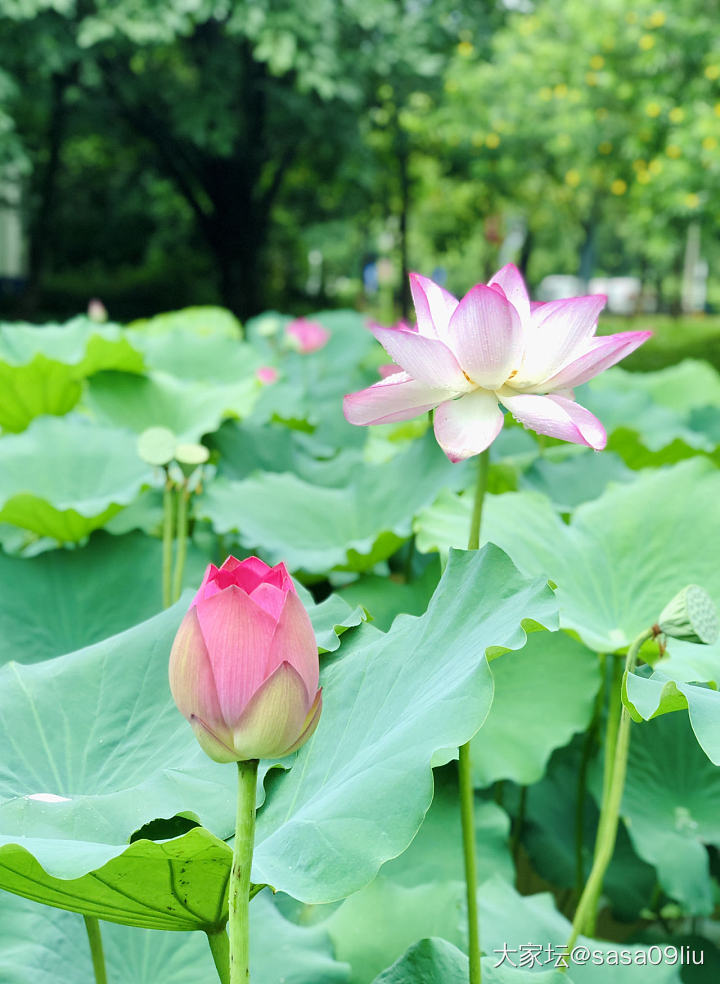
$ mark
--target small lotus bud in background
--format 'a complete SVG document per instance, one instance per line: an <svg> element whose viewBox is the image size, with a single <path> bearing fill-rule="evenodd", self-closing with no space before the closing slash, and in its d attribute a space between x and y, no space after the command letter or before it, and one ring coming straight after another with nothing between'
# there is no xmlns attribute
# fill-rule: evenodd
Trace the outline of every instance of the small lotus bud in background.
<svg viewBox="0 0 720 984"><path fill-rule="evenodd" d="M255 372L255 376L262 384L266 385L274 383L277 381L279 375L276 368L269 366L261 366Z"/></svg>
<svg viewBox="0 0 720 984"><path fill-rule="evenodd" d="M190 723L203 750L218 763L287 756L298 748L314 733L321 713L321 691L318 687L319 669L317 645L310 620L283 563L271 568L254 556L241 562L230 556L219 569L211 564L175 638L170 657L170 687L177 706Z"/></svg>
<svg viewBox="0 0 720 984"><path fill-rule="evenodd" d="M286 327L286 337L299 352L306 354L322 348L329 341L330 333L320 323L300 318L289 323Z"/></svg>
<svg viewBox="0 0 720 984"><path fill-rule="evenodd" d="M88 318L97 323L103 323L108 321L108 313L106 308L102 301L97 298L93 298L88 302L87 314Z"/></svg>
<svg viewBox="0 0 720 984"><path fill-rule="evenodd" d="M658 621L659 631L669 637L695 643L712 644L718 639L719 629L717 610L712 600L705 590L697 585L689 585L677 594L662 612Z"/></svg>

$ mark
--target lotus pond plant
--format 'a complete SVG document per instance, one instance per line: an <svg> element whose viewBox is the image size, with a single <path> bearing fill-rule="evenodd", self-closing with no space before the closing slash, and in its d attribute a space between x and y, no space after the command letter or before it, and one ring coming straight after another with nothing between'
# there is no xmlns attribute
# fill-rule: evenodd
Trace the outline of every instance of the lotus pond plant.
<svg viewBox="0 0 720 984"><path fill-rule="evenodd" d="M417 319L415 328L401 323L393 328L371 325L372 332L400 369L365 390L346 396L343 409L348 422L358 425L379 424L409 419L434 409L434 429L438 442L450 460L456 462L481 453L492 444L504 424L503 405L515 419L537 433L602 450L608 437L597 418L574 400L572 390L630 354L651 336L650 331L635 331L599 337L595 335L599 315L608 298L602 294L531 304L522 276L514 264L507 264L486 284L477 284L459 301L432 280L413 272L409 277Z"/></svg>
<svg viewBox="0 0 720 984"><path fill-rule="evenodd" d="M476 284L459 301L434 281L416 273L409 275L417 322L414 328L402 323L388 329L372 323L369 328L400 369L396 372L385 372L382 379L364 390L345 396L344 415L351 424L366 425L402 421L432 410L435 436L446 456L454 463L479 455L480 461L467 549L477 549L488 470L488 450L504 425L503 405L516 420L537 433L602 451L608 439L600 420L574 400L572 388L591 379L635 350L652 335L648 330L596 337L598 317L608 298L601 294L570 298L544 303L532 303L518 268L508 263L485 284ZM477 866L474 821L474 794L470 742L459 749L460 806L465 870L470 984L479 984L482 975L477 898Z"/></svg>
<svg viewBox="0 0 720 984"><path fill-rule="evenodd" d="M2 325L0 339L0 571L4 590L0 613L0 980L154 984L292 980L297 984L462 984L503 980L531 984L538 969L553 972L546 944L561 956L586 943L608 955L609 974L568 959L568 980L681 984L680 968L619 967L626 946L648 966L656 945L685 942L688 925L712 938L716 921L720 746L716 601L720 596L720 572L710 545L720 522L717 421L720 373L699 360L644 375L610 366L643 343L650 331L597 335L602 296L533 304L517 271L510 265L459 300L420 274L411 278L418 326L367 327L360 311L327 311L309 317L322 331L289 341L285 314L265 314L242 328L228 311L195 308L121 326L82 316L63 326ZM376 430L350 425L410 419L418 422ZM378 369L377 337L395 361ZM553 894L527 898L539 876Z"/></svg>

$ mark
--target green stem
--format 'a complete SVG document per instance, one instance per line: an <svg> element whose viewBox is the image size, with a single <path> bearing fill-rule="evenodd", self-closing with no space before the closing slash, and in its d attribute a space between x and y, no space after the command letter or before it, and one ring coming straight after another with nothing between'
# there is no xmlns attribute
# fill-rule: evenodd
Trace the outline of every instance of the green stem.
<svg viewBox="0 0 720 984"><path fill-rule="evenodd" d="M174 513L173 506L174 499L172 481L167 477L163 495L163 529L162 552L162 574L163 608L169 607L172 601L171 587L172 577L172 566L173 528Z"/></svg>
<svg viewBox="0 0 720 984"><path fill-rule="evenodd" d="M468 930L469 984L481 984L481 959L477 896L477 868L474 807L474 786L473 782L470 744L469 742L460 747L458 769L462 835L466 887ZM478 549L479 545L483 502L486 489L489 463L489 448L479 455L478 471L468 543L468 550Z"/></svg>
<svg viewBox="0 0 720 984"><path fill-rule="evenodd" d="M566 954L570 953L580 933L586 924L596 899L602 888L602 884L614 850L627 768L630 737L631 717L623 704L621 712L614 757L607 795L607 801L603 804L606 820L599 830L597 848L590 873L576 911L571 933L566 946ZM634 670L639 651L644 642L656 635L652 628L641 633L629 648L625 664L625 673L629 674Z"/></svg>
<svg viewBox="0 0 720 984"><path fill-rule="evenodd" d="M525 822L527 803L527 786L523 785L520 788L518 806L510 840L510 852L517 870L519 859L519 852L523 830Z"/></svg>
<svg viewBox="0 0 720 984"><path fill-rule="evenodd" d="M238 792L235 839L229 893L229 918L230 984L248 984L250 979L249 960L249 921L250 881L254 839L256 793L258 760L238 761Z"/></svg>
<svg viewBox="0 0 720 984"><path fill-rule="evenodd" d="M605 698L607 659L606 654L600 654L599 658L602 671L602 679L595 700L592 718L584 739L578 776L575 825L576 896L579 900L585 880L583 850L584 845L585 805L588 766L596 739Z"/></svg>
<svg viewBox="0 0 720 984"><path fill-rule="evenodd" d="M464 864L465 868L468 930L469 984L479 984L481 977L480 941L477 899L477 869L474 812L474 791L470 753L470 745L467 743L459 748L459 786Z"/></svg>
<svg viewBox="0 0 720 984"><path fill-rule="evenodd" d="M621 654L615 654L611 657L613 661L605 742L601 806L593 856L593 863L598 854L608 817L609 794L613 773L622 706L622 694L623 660ZM600 889L599 887L589 909L585 925L581 927L581 932L593 936L595 932Z"/></svg>
<svg viewBox="0 0 720 984"><path fill-rule="evenodd" d="M226 930L224 927L220 930L215 932L208 932L207 936L213 959L221 984L230 984L230 969L229 942Z"/></svg>
<svg viewBox="0 0 720 984"><path fill-rule="evenodd" d="M480 531L483 503L486 489L489 466L489 449L487 449L478 456L478 472L468 544L468 549L479 549Z"/></svg>
<svg viewBox="0 0 720 984"><path fill-rule="evenodd" d="M98 918L93 916L83 916L88 938L95 980L96 984L107 984L107 978L101 932Z"/></svg>
<svg viewBox="0 0 720 984"><path fill-rule="evenodd" d="M184 483L177 491L177 550L176 554L172 596L173 601L177 601L181 595L184 569L187 551L188 519L188 503L190 494Z"/></svg>

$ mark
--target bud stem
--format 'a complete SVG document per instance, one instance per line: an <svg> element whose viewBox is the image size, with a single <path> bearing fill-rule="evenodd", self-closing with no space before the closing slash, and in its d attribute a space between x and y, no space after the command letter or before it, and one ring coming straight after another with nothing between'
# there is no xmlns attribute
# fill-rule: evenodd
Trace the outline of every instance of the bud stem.
<svg viewBox="0 0 720 984"><path fill-rule="evenodd" d="M249 960L249 912L251 867L254 841L256 793L258 760L238 761L238 792L235 839L229 890L229 919L228 923L230 958L230 984L248 984L250 979Z"/></svg>
<svg viewBox="0 0 720 984"><path fill-rule="evenodd" d="M459 748L458 774L463 850L465 872L468 928L469 984L481 984L481 958L479 925L477 899L477 867L475 833L474 788L472 770L470 742ZM469 550L478 549L479 545L483 502L486 489L489 466L489 448L479 454L477 482L475 490L468 546Z"/></svg>
<svg viewBox="0 0 720 984"><path fill-rule="evenodd" d="M98 917L84 915L84 921L88 938L95 980L96 984L107 984L107 978L102 939Z"/></svg>
<svg viewBox="0 0 720 984"><path fill-rule="evenodd" d="M188 503L190 495L185 482L177 490L177 545L173 583L172 600L177 602L182 592L182 583L187 550L188 520Z"/></svg>
<svg viewBox="0 0 720 984"><path fill-rule="evenodd" d="M174 510L173 506L174 500L172 482L168 475L166 479L163 496L163 529L162 552L162 574L163 608L169 607L172 601L171 587L172 575L173 529Z"/></svg>
<svg viewBox="0 0 720 984"><path fill-rule="evenodd" d="M601 812L601 820L592 868L576 910L571 933L566 946L566 955L570 954L579 934L584 930L593 913L605 875L614 851L627 767L630 738L631 717L627 709L622 703L622 695L620 694L621 713L612 768ZM639 635L629 647L625 664L625 674L631 673L635 667L639 651L643 643L655 635L654 628L649 628ZM561 970L567 970L567 962Z"/></svg>

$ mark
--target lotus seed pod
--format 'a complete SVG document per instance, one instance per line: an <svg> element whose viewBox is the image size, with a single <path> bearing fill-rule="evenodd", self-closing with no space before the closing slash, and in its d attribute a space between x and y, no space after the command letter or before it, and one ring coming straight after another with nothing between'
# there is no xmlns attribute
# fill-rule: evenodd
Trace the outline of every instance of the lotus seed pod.
<svg viewBox="0 0 720 984"><path fill-rule="evenodd" d="M698 585L689 585L677 594L662 612L658 621L658 626L661 632L670 637L696 643L711 644L718 640L719 628L717 610L714 603L706 591Z"/></svg>

